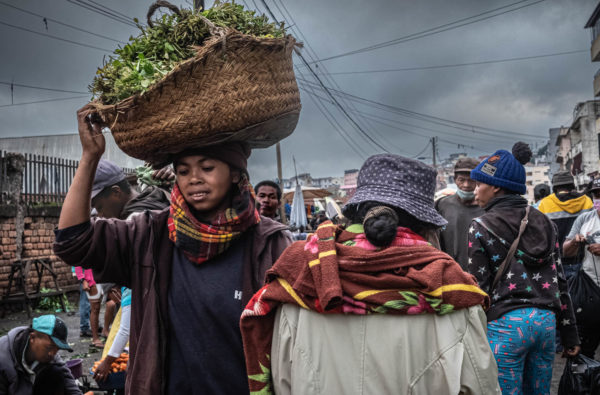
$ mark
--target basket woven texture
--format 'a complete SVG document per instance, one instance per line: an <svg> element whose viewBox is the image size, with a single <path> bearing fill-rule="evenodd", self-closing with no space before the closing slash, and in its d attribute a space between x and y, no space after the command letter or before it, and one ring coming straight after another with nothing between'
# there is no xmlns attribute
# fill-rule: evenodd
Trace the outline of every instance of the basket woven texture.
<svg viewBox="0 0 600 395"><path fill-rule="evenodd" d="M117 145L127 154L159 167L172 161L173 155L187 149L207 146L228 141L245 141L253 148L266 148L291 134L296 126L301 108L299 92L293 69L292 56L295 41L292 36L281 38L259 38L228 29L217 28L219 34L215 34L198 47L196 56L183 62L143 94L134 95L114 105L104 105L98 102L92 102L101 118L110 128Z"/></svg>

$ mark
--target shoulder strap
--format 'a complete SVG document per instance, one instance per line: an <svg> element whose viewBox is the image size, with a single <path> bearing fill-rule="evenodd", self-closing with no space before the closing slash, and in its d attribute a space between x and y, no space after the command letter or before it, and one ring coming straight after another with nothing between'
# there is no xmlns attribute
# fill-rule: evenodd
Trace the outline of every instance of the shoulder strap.
<svg viewBox="0 0 600 395"><path fill-rule="evenodd" d="M498 283L507 270L510 261L514 255L518 246L521 237L528 223L528 217L530 212L531 206L528 205L524 216L521 222L518 235L517 236L511 245L509 250L505 258L499 267L495 277L492 285L491 290L495 289Z"/></svg>

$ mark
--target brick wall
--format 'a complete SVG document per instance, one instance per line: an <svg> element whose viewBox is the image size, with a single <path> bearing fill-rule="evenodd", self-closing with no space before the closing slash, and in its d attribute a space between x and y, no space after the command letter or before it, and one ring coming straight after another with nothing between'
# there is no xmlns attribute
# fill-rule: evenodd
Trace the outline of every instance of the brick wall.
<svg viewBox="0 0 600 395"><path fill-rule="evenodd" d="M15 217L0 217L0 289L3 293L7 286L7 281L10 270L10 265L16 256L16 248L15 237L16 239L15 221Z"/></svg>
<svg viewBox="0 0 600 395"><path fill-rule="evenodd" d="M58 276L58 282L60 287L69 289L71 285L76 287L77 281L72 275L71 267L65 264L52 254L52 245L54 241L54 234L53 229L57 226L60 207L26 208L22 233L22 246L21 255L22 259L42 257L50 257L53 269ZM17 224L14 217L0 217L0 252L0 289L4 291L7 287L11 264L17 257L17 244L15 239L19 233L16 228ZM54 284L50 275L45 273L42 279L42 287L53 288ZM37 280L37 275L33 267L28 276L28 282L31 287Z"/></svg>

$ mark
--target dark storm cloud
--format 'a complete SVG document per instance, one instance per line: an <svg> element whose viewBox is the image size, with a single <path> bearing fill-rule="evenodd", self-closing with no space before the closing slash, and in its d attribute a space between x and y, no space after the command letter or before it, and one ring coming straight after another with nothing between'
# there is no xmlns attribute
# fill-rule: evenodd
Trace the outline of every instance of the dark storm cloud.
<svg viewBox="0 0 600 395"><path fill-rule="evenodd" d="M373 74L337 75L333 77L343 91L391 105L462 122L537 135L546 135L549 128L570 123L573 109L577 102L591 99L593 75L597 67L589 60L589 52L564 56L515 62L442 69ZM324 63L330 72L399 68L451 64L536 55L590 48L590 35L583 27L596 4L595 0L549 0L511 13L428 37L365 53L332 60ZM445 0L407 1L304 0L300 1L282 0L318 57L326 57L403 36L509 4L516 1ZM60 42L0 25L0 52L5 55L0 65L0 80L85 92L105 53L100 51ZM292 155L296 158L298 172L309 172L316 176L341 176L344 169L359 167L363 161L330 126L307 93L302 92L303 109L298 127L292 136L282 142L285 178L294 174ZM456 144L473 145L475 149L465 148L472 155L488 153L497 148L509 148L518 137L507 135L488 137L419 121L354 103L358 111L436 130L431 132L412 127L396 125L420 136L389 128L351 113L374 138L391 151L413 156L423 149L432 135L440 136L440 156L461 150ZM51 134L76 132L75 111L87 101L82 99L15 107L0 108L0 136ZM3 0L11 4L124 41L135 29L82 9L68 2L32 0L23 1ZM254 181L276 177L275 149L255 150L249 162ZM48 33L112 50L117 44L49 23ZM0 21L46 32L39 19L0 5ZM327 103L329 109L365 155L380 151L363 138L335 108ZM142 18L151 1L113 1L103 3L128 15ZM15 103L79 95L15 88ZM0 105L10 103L10 89L0 85ZM273 0L267 0L273 11L280 17ZM309 58L309 47L301 50ZM322 76L329 87L334 84ZM307 78L307 69L300 68ZM432 156L429 149L423 156Z"/></svg>

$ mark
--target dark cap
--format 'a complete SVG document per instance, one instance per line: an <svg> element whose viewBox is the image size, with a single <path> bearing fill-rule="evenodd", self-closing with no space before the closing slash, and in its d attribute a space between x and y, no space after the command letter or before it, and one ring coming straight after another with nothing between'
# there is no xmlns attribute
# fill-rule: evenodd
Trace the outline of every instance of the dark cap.
<svg viewBox="0 0 600 395"><path fill-rule="evenodd" d="M471 171L472 170L476 168L479 163L479 161L473 158L461 158L457 160L457 161L454 168L454 173L463 172L470 173Z"/></svg>
<svg viewBox="0 0 600 395"><path fill-rule="evenodd" d="M124 172L120 167L113 163L109 161L101 159L98 164L95 175L92 188L92 193L91 195L92 199L98 194L106 187L110 187L126 179Z"/></svg>
<svg viewBox="0 0 600 395"><path fill-rule="evenodd" d="M67 350L72 353L73 349L68 344L67 340L68 334L67 326L63 320L53 315L45 315L33 319L31 329L45 334L49 336L59 349Z"/></svg>
<svg viewBox="0 0 600 395"><path fill-rule="evenodd" d="M596 190L600 189L600 178L598 178L593 180L590 189L590 191Z"/></svg>
<svg viewBox="0 0 600 395"><path fill-rule="evenodd" d="M553 175L552 180L552 186L554 187L568 185L574 185L574 179L570 172L566 171L562 171Z"/></svg>

